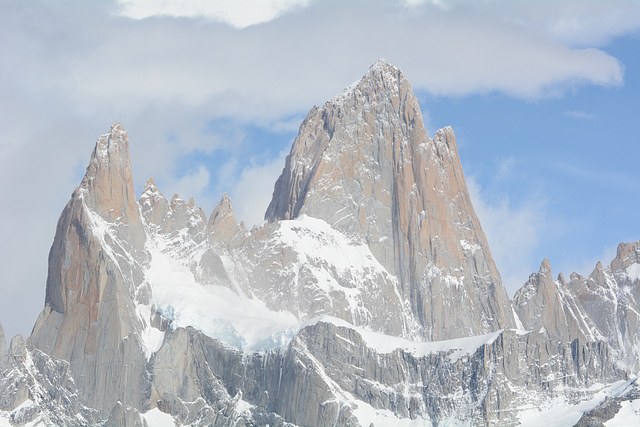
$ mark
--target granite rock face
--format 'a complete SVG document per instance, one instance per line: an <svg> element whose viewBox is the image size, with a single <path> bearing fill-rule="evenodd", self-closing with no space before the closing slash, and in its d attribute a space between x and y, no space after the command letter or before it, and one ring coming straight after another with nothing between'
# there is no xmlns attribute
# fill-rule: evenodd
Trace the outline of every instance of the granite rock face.
<svg viewBox="0 0 640 427"><path fill-rule="evenodd" d="M49 271L47 281L45 306L36 323L30 340L35 347L52 356L70 362L70 369L82 398L90 406L108 412L118 400L140 400L147 382L144 369L145 360L141 351L140 335L143 325L136 312L136 304L149 296L142 285L144 268L148 260L144 247L146 238L133 189L127 134L119 123L115 123L108 134L100 137L93 152L85 177L73 193L60 218L49 257Z"/></svg>
<svg viewBox="0 0 640 427"><path fill-rule="evenodd" d="M26 342L19 335L12 339L11 351L4 355L0 355L0 416L13 425L87 425L99 423L98 410L89 408L82 402L79 391L72 375L69 362L54 358Z"/></svg>
<svg viewBox="0 0 640 427"><path fill-rule="evenodd" d="M335 229L363 240L383 267L398 278L401 295L420 325L423 338L433 340L467 336L516 326L509 302L480 224L471 204L459 159L454 135L451 128L440 129L432 139L427 137L418 101L408 81L399 69L381 60L357 83L319 108L312 109L301 126L282 173L275 186L273 198L264 217L270 221L294 219L304 215L322 219Z"/></svg>
<svg viewBox="0 0 640 427"><path fill-rule="evenodd" d="M392 424L407 420L436 425L473 420L479 425L515 425L518 421L513 409L562 397L574 402L596 394L592 386L626 378L626 374L614 365L605 343L579 341L553 346L544 334L503 331L462 342L410 348L382 346L376 340L380 336L335 323L328 319L302 329L285 349L245 355L191 329L180 329L171 334L154 357L154 397L162 408L186 423L195 422L194 413L185 402L196 402L201 399L198 422L225 425L234 423L240 418L250 420L283 419L296 425L366 425L370 422ZM189 380L177 383L170 373Z"/></svg>
<svg viewBox="0 0 640 427"><path fill-rule="evenodd" d="M238 233L243 231L236 218L230 198L225 193L220 201L211 214L208 223L208 230L211 234L213 240L217 242L230 242Z"/></svg>
<svg viewBox="0 0 640 427"><path fill-rule="evenodd" d="M619 352L620 362L635 371L640 369L640 254L640 240L633 243L622 243L618 246L616 258L604 269L600 261L588 278L582 278L573 274L569 286L589 317L593 322L600 333L607 338L612 348Z"/></svg>
<svg viewBox="0 0 640 427"><path fill-rule="evenodd" d="M182 425L251 426L399 425L412 422L423 425L518 425L526 414L559 402L581 413L593 409L593 420L613 416L636 397L619 391L633 388L640 353L637 316L640 279L640 242L620 245L616 259L606 268L599 264L588 279L576 274L553 281L548 260L514 297L513 306L508 299L467 192L452 129L446 128L427 138L416 96L400 70L381 60L358 82L320 108L311 109L296 138L266 214L268 222L249 231L237 221L230 198L224 195L207 220L204 210L176 195L167 201L152 178L135 201L126 131L117 123L97 141L85 176L60 216L50 255L45 304L29 338L13 337L7 350L0 325L0 423L59 425L154 425L160 422ZM613 403L594 409L603 392Z"/></svg>
<svg viewBox="0 0 640 427"><path fill-rule="evenodd" d="M546 258L540 268L539 273L531 275L528 282L516 292L513 302L514 308L526 330L538 331L547 335L550 339L567 342L577 338L584 340L587 336L592 340L603 338L595 330L595 325L590 320L567 286L562 273L555 282L551 275L551 266Z"/></svg>
<svg viewBox="0 0 640 427"><path fill-rule="evenodd" d="M586 278L573 272L568 283L561 274L556 281L552 281L550 265L546 259L542 265L539 273L531 276L529 282L514 295L513 307L527 330L543 330L550 338L566 342L575 338L607 341L615 355L617 363L635 373L640 367L639 323L640 297L640 241L633 243L623 243L618 246L617 255L608 267L603 267L602 263L598 262L593 272Z"/></svg>

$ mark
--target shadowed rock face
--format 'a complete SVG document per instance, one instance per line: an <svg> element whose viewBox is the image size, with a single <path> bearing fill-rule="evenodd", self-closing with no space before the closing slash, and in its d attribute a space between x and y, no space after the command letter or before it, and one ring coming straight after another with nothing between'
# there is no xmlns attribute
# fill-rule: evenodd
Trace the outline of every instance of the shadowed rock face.
<svg viewBox="0 0 640 427"><path fill-rule="evenodd" d="M515 325L506 293L490 253L486 239L471 204L458 155L452 128L440 129L432 140L427 137L418 101L409 83L400 70L384 61L378 61L357 84L329 101L321 108L312 109L303 123L275 187L273 197L264 217L270 221L296 218L303 214L323 219L336 229L362 238L382 265L400 280L403 297L409 302L413 313L423 327L423 338L441 339L473 335Z"/></svg>

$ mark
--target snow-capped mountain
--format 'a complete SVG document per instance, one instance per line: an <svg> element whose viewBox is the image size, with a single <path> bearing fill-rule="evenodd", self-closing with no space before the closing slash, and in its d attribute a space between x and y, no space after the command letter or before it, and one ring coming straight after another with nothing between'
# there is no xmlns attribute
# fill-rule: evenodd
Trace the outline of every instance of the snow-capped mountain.
<svg viewBox="0 0 640 427"><path fill-rule="evenodd" d="M640 241L633 243L623 243L618 246L616 258L605 269L599 261L592 273L586 278L576 273L572 273L568 282L561 273L555 282L551 275L551 269L548 260L544 261L538 274L532 274L528 282L515 294L513 304L525 328L529 330L539 330L554 340L569 341L575 339L594 341L605 340L615 354L616 364L632 372L637 372L640 366L640 316Z"/></svg>
<svg viewBox="0 0 640 427"><path fill-rule="evenodd" d="M510 303L470 200L451 127L427 137L416 97L400 69L380 60L357 82L321 107L314 107L300 127L266 213L267 223L250 231L238 223L226 193L210 215L175 194L169 202L151 178L137 201L134 195L127 133L118 122L98 140L85 175L60 217L50 255L45 305L28 340L14 336L8 349L0 326L0 425L371 425L515 425L553 420L563 425L621 417L626 420L638 411L638 303L640 280L640 242L620 245L618 255L608 268L597 267L588 279L576 274L553 281L547 260Z"/></svg>
<svg viewBox="0 0 640 427"><path fill-rule="evenodd" d="M382 60L373 65L363 78L320 108L313 108L301 126L282 174L276 184L273 198L265 217L271 221L293 219L303 214L323 220L336 230L363 241L383 267L396 278L401 301L411 309L405 324L418 324L415 335L423 339L434 340L475 335L516 326L508 298L490 253L486 239L470 201L451 128L440 129L432 140L427 137L418 101L407 80L399 69Z"/></svg>

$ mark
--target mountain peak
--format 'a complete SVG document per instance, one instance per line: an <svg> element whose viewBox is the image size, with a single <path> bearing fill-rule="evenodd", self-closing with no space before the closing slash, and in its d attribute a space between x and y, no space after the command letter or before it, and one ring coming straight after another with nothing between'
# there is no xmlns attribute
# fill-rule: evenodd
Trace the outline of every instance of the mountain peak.
<svg viewBox="0 0 640 427"><path fill-rule="evenodd" d="M549 275L551 272L551 267L548 258L544 258L542 262L539 270L539 274L542 275Z"/></svg>
<svg viewBox="0 0 640 427"><path fill-rule="evenodd" d="M380 66L391 65L386 59L381 57L382 58L380 58L372 64L370 68L372 68L376 66Z"/></svg>
<svg viewBox="0 0 640 427"><path fill-rule="evenodd" d="M120 122L116 121L111 125L110 132L119 132L124 131L124 129Z"/></svg>
<svg viewBox="0 0 640 427"><path fill-rule="evenodd" d="M640 264L640 240L632 243L620 243L617 248L616 257L612 260L611 265L611 269L614 271L623 271L630 267L631 265L636 264Z"/></svg>
<svg viewBox="0 0 640 427"><path fill-rule="evenodd" d="M455 137L451 128L440 130L433 139L427 137L419 104L409 82L398 68L383 60L375 63L362 79L320 107L312 109L303 123L291 149L282 174L276 182L272 200L265 215L266 220L295 219L304 214L323 220L336 230L364 240L375 257L387 271L399 278L405 298L413 304L412 310L425 328L427 339L441 339L489 332L514 325L508 299L469 197L457 152ZM461 300L448 283L468 282L465 292L471 296L457 312L469 314L454 332L445 326L447 315L437 302L443 300ZM488 304L472 299L490 294L495 299ZM478 257L461 270L460 265L470 256ZM471 283L474 277L486 277L486 283Z"/></svg>
<svg viewBox="0 0 640 427"><path fill-rule="evenodd" d="M169 204L157 186L153 177L150 177L146 183L138 202L142 215L148 223L158 226L162 226L164 220L169 210Z"/></svg>
<svg viewBox="0 0 640 427"><path fill-rule="evenodd" d="M390 63L384 58L380 58L374 63L370 67L368 71L363 78L363 80L369 78L377 76L399 76L405 78L400 68Z"/></svg>
<svg viewBox="0 0 640 427"><path fill-rule="evenodd" d="M232 237L240 230L233 208L231 201L226 192L224 193L220 201L213 210L208 222L208 228L211 233L215 241L220 241L229 242Z"/></svg>
<svg viewBox="0 0 640 427"><path fill-rule="evenodd" d="M126 151L127 156L128 158L129 144L128 135L126 131L119 122L115 122L111 127L108 133L104 134L99 137L94 151L91 157L96 157L102 160L111 161L120 159L112 159L108 156L116 150L121 151Z"/></svg>
<svg viewBox="0 0 640 427"><path fill-rule="evenodd" d="M80 186L82 197L88 206L106 220L112 222L116 220L131 223L139 223L139 216L135 198L131 168L128 135L120 123L116 122L111 127L108 133L101 135L97 141L84 177Z"/></svg>
<svg viewBox="0 0 640 427"><path fill-rule="evenodd" d="M350 101L352 97L356 97L356 103L362 99L366 102L380 102L383 97L389 100L400 95L400 90L402 85L408 86L409 92L413 97L412 90L401 69L391 64L384 59L378 59L361 78L345 88L342 92L330 99L327 104L341 105ZM394 106L397 107L399 103L394 101Z"/></svg>
<svg viewBox="0 0 640 427"><path fill-rule="evenodd" d="M562 272L560 272L557 277L557 281L563 286L567 284L566 280Z"/></svg>

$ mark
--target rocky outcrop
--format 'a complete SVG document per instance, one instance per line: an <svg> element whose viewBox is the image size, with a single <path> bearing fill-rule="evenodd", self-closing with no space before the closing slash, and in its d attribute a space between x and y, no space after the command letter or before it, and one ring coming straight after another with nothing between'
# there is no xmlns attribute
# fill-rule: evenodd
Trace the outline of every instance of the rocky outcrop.
<svg viewBox="0 0 640 427"><path fill-rule="evenodd" d="M204 211L200 208L195 206L193 198L187 203L177 194L174 194L169 203L165 198L155 183L154 179L150 178L145 185L144 189L138 201L141 213L147 226L153 228L148 232L155 233L160 233L168 235L175 235L179 233L184 229L194 242L199 243L206 239L206 227L207 223Z"/></svg>
<svg viewBox="0 0 640 427"><path fill-rule="evenodd" d="M224 193L223 197L213 211L209 218L208 225L208 230L212 238L216 242L224 242L229 243L235 235L242 231L242 230L236 218L230 198Z"/></svg>
<svg viewBox="0 0 640 427"><path fill-rule="evenodd" d="M293 219L303 214L322 219L335 229L362 239L385 269L399 279L402 296L421 325L423 338L433 340L480 334L515 325L509 302L483 232L470 201L451 128L440 129L432 140L427 137L418 101L409 83L399 69L381 60L355 85L329 101L322 108L314 107L307 116L287 158L285 167L275 186L273 198L264 217L270 221Z"/></svg>
<svg viewBox="0 0 640 427"><path fill-rule="evenodd" d="M82 399L87 405L108 413L117 401L141 401L147 382L144 367L146 363L139 338L146 319L140 319L136 311L137 304L149 298L148 289L143 287L144 269L149 257L144 250L146 237L133 190L127 135L120 124L115 123L109 132L98 139L85 175L80 186L74 191L58 222L55 238L49 256L49 271L47 280L45 306L34 327L30 342L37 348L54 357L68 362Z"/></svg>
<svg viewBox="0 0 640 427"><path fill-rule="evenodd" d="M620 362L632 369L636 370L640 368L640 334L640 320L639 316L640 310L640 241L633 243L623 243L618 246L617 256L606 269L599 261L587 279L574 275L568 285L588 316L593 322L600 333L608 339L613 349L620 352Z"/></svg>
<svg viewBox="0 0 640 427"><path fill-rule="evenodd" d="M187 424L197 421L218 425L230 425L238 420L279 419L298 425L367 425L384 420L391 424L410 419L435 425L473 420L476 425L517 425L515 408L545 402L552 398L564 398L574 402L590 397L599 389L596 385L626 378L626 373L614 367L606 343L575 340L571 343L556 345L543 334L509 331L499 332L480 340L442 343L430 350L421 350L420 343L413 343L413 348L395 348L389 344L394 338L379 341L384 348L376 347L376 340L366 339L354 328L321 321L302 330L285 349L245 355L190 328L173 331L153 359L154 394L152 399L163 409ZM189 410L190 405L198 407L198 411Z"/></svg>
<svg viewBox="0 0 640 427"><path fill-rule="evenodd" d="M554 282L551 272L551 267L547 258L541 265L539 273L531 275L528 282L515 293L513 301L513 307L526 330L537 331L544 334L554 341L568 342L577 338L584 341L587 337L591 340L601 339L602 335L598 334L593 323L584 312L569 289L562 273L558 276L558 280Z"/></svg>
<svg viewBox="0 0 640 427"><path fill-rule="evenodd" d="M170 209L169 204L156 185L154 178L149 178L138 201L140 207L140 211L147 224L162 229L164 221L168 214Z"/></svg>
<svg viewBox="0 0 640 427"><path fill-rule="evenodd" d="M607 396L603 402L593 409L584 413L580 419L575 425L575 427L591 427L602 426L610 420L615 420L610 424L617 425L621 425L630 424L634 422L629 416L623 416L623 420L616 422L615 418L621 411L622 405L629 404L640 400L640 388L637 380L635 380L621 391L612 396Z"/></svg>
<svg viewBox="0 0 640 427"><path fill-rule="evenodd" d="M148 423L146 421L135 408L124 406L121 402L117 402L113 408L108 418L104 424L105 427L110 426L120 426L143 427L148 427Z"/></svg>
<svg viewBox="0 0 640 427"><path fill-rule="evenodd" d="M565 342L574 338L597 340L606 340L615 354L618 363L634 371L640 366L640 347L636 344L640 338L639 324L640 300L640 241L633 243L623 243L618 246L617 255L608 267L603 267L602 263L598 262L593 272L586 278L573 272L568 283L561 273L555 283L551 277L548 261L543 262L539 273L532 275L527 283L515 294L513 305L525 328L534 331L543 330L549 337Z"/></svg>
<svg viewBox="0 0 640 427"><path fill-rule="evenodd" d="M6 356L0 356L0 420L3 414L12 425L55 425L76 426L94 424L98 421L96 417L98 411L90 409L83 405L68 362L53 358L24 341L21 336L16 336L12 341L11 350Z"/></svg>

